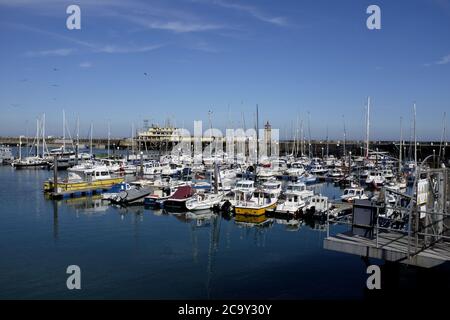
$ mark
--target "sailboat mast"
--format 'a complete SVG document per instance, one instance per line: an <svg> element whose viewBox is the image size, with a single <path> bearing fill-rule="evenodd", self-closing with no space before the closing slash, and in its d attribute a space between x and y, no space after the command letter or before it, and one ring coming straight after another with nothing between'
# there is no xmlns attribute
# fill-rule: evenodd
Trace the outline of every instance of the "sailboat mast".
<svg viewBox="0 0 450 320"><path fill-rule="evenodd" d="M66 123L65 118L65 111L63 108L63 148L62 152L64 153L66 148L65 134L66 132L65 127Z"/></svg>
<svg viewBox="0 0 450 320"><path fill-rule="evenodd" d="M416 127L416 103L414 103L414 125L413 123L414 129L414 158L415 164L417 167L417 144Z"/></svg>
<svg viewBox="0 0 450 320"><path fill-rule="evenodd" d="M441 157L443 153L445 157L443 143L444 145L444 141L446 133L446 113L445 111L443 115L442 126L442 132L439 149L439 154L438 158L439 164L441 161Z"/></svg>
<svg viewBox="0 0 450 320"><path fill-rule="evenodd" d="M342 118L343 117L344 134L343 148L344 150L343 149L344 153L344 158L346 155L346 129L345 118L343 114ZM345 159L344 162L345 164Z"/></svg>
<svg viewBox="0 0 450 320"><path fill-rule="evenodd" d="M45 153L45 113L43 114L42 125L42 157L44 157Z"/></svg>
<svg viewBox="0 0 450 320"><path fill-rule="evenodd" d="M40 128L39 130L40 122L38 117L36 120L36 157L40 156L39 155L39 142Z"/></svg>
<svg viewBox="0 0 450 320"><path fill-rule="evenodd" d="M309 153L309 157L312 158L312 152L311 135L310 118L310 112L308 112L308 127L309 143L309 150L308 148Z"/></svg>
<svg viewBox="0 0 450 320"><path fill-rule="evenodd" d="M256 135L257 133L256 142L257 146L256 150L257 152L256 159L256 163L258 167L259 161L259 107L257 103L256 108Z"/></svg>
<svg viewBox="0 0 450 320"><path fill-rule="evenodd" d="M401 174L402 164L402 156L403 140L403 136L402 121L402 117L400 117L400 136L399 153L399 166L398 171L399 169L399 174Z"/></svg>
<svg viewBox="0 0 450 320"><path fill-rule="evenodd" d="M305 147L304 130L304 126L303 121L302 119L301 126L301 156L303 157L305 153Z"/></svg>
<svg viewBox="0 0 450 320"><path fill-rule="evenodd" d="M109 159L110 156L110 123L108 120L108 134L107 149L107 153Z"/></svg>
<svg viewBox="0 0 450 320"><path fill-rule="evenodd" d="M133 156L134 154L134 121L131 126L131 137L132 151Z"/></svg>
<svg viewBox="0 0 450 320"><path fill-rule="evenodd" d="M75 155L76 157L75 162L78 164L79 145L79 116L77 116L77 124L76 141L76 155Z"/></svg>
<svg viewBox="0 0 450 320"><path fill-rule="evenodd" d="M90 154L92 158L93 155L92 141L93 131L93 124L91 121L90 130Z"/></svg>
<svg viewBox="0 0 450 320"><path fill-rule="evenodd" d="M367 106L367 116L366 133L366 158L370 157L369 156L369 148L370 130L370 96L368 97Z"/></svg>

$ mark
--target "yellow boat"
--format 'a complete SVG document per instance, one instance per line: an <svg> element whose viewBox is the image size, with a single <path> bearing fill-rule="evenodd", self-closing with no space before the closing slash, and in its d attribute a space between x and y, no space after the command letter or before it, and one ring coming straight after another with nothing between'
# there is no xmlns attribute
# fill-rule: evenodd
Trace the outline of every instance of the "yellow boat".
<svg viewBox="0 0 450 320"><path fill-rule="evenodd" d="M58 179L56 189L53 180L49 180L44 183L44 192L56 194L64 194L90 191L100 189L108 189L114 185L123 182L125 178L119 177L112 177L107 167L96 167L91 169L76 171L72 171L68 172L68 178L64 180L59 180Z"/></svg>
<svg viewBox="0 0 450 320"><path fill-rule="evenodd" d="M249 197L245 194L240 194L239 192L235 194L235 214L237 215L260 216L265 214L267 209L271 209L276 207L278 196L277 192L272 192L269 190L257 190Z"/></svg>

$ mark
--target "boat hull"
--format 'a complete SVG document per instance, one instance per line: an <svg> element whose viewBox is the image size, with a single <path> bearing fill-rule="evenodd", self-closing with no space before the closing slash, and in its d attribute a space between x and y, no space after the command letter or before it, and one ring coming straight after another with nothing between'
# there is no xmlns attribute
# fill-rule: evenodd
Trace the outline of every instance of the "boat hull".
<svg viewBox="0 0 450 320"><path fill-rule="evenodd" d="M240 205L235 206L235 214L238 215L258 216L264 215L266 212L266 210L276 208L276 203L261 207L257 207L239 206Z"/></svg>
<svg viewBox="0 0 450 320"><path fill-rule="evenodd" d="M74 192L72 193L100 189L106 189L110 188L116 184L124 182L124 178L112 178L110 179L98 180L90 182L80 181L82 182L58 182L56 190L55 190L53 181L46 181L44 184L44 192L67 193Z"/></svg>

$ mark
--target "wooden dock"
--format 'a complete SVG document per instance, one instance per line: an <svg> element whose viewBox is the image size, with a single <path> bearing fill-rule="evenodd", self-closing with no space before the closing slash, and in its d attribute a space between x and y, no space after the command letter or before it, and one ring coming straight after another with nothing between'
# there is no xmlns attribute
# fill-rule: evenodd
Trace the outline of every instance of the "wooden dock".
<svg viewBox="0 0 450 320"><path fill-rule="evenodd" d="M365 238L354 234L350 230L349 232L338 234L334 236L330 236L324 239L324 249L357 255L370 258L383 259L387 261L396 262L427 268L431 268L446 262L450 261L450 242L442 242L434 243L433 246L426 246L422 240L419 240L419 247L416 253L415 242L414 238L411 241L410 248L413 255L408 259L408 236L404 234L391 232L381 233L378 236L378 244L376 236L372 239Z"/></svg>
<svg viewBox="0 0 450 320"><path fill-rule="evenodd" d="M100 194L109 190L111 188L109 187L98 187L94 188L89 188L75 190L71 190L56 192L49 192L48 195L51 199L58 199L71 198L87 196L92 195Z"/></svg>

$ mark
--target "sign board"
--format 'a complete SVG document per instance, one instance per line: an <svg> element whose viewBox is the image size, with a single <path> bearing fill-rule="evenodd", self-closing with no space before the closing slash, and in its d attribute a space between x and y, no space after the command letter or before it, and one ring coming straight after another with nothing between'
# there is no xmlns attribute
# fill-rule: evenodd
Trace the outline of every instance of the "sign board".
<svg viewBox="0 0 450 320"><path fill-rule="evenodd" d="M421 206L420 206L419 210L420 214L420 219L422 219L426 217L427 206L425 205Z"/></svg>
<svg viewBox="0 0 450 320"><path fill-rule="evenodd" d="M427 179L421 179L418 181L417 190L417 205L420 206L427 204L428 198L428 194L429 184Z"/></svg>

